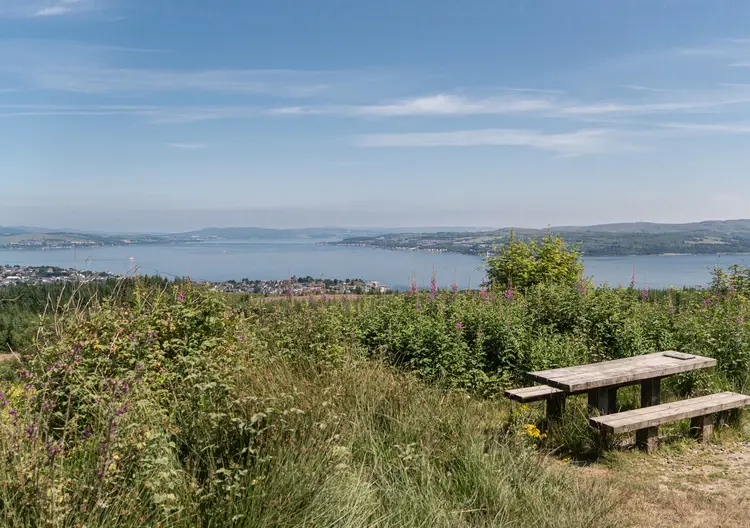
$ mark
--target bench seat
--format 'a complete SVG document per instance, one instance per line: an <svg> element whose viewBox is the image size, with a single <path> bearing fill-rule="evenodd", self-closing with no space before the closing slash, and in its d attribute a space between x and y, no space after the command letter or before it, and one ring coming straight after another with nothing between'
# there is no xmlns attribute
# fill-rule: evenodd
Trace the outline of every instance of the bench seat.
<svg viewBox="0 0 750 528"><path fill-rule="evenodd" d="M536 386L507 390L503 394L508 398L523 403L524 403L547 399L552 396L558 395L562 395L564 391L545 385Z"/></svg>
<svg viewBox="0 0 750 528"><path fill-rule="evenodd" d="M590 422L592 426L606 433L625 433L654 427L674 421L711 415L719 412L742 407L750 405L750 396L729 392L723 392L716 394L653 406L645 407L629 411L590 418Z"/></svg>

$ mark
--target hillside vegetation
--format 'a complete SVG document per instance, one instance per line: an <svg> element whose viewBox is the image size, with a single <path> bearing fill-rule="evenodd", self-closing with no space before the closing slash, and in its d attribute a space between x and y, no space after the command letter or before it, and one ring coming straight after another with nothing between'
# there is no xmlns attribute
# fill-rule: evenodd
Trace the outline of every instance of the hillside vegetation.
<svg viewBox="0 0 750 528"><path fill-rule="evenodd" d="M701 254L750 252L750 220L734 220L679 224L628 223L590 226L570 226L554 227L544 230L520 228L506 228L492 231L470 232L449 232L425 234L417 233L391 233L386 235L349 237L340 242L344 245L357 245L390 249L434 250L481 255L494 252L496 248L507 242L512 234L524 240L538 239L551 233L560 235L567 243L578 245L586 256L644 255L674 253Z"/></svg>
<svg viewBox="0 0 750 528"><path fill-rule="evenodd" d="M519 241L488 263L492 288L479 292L439 291L434 280L431 290L356 299L294 299L270 303L251 296L220 294L186 282L126 281L104 299L90 292L72 291L60 309L37 318L39 328L19 350L20 360L0 386L0 518L5 526L483 526L618 527L630 524L619 506L625 499L609 480L582 474L556 457L596 457L602 448L588 431L580 407L573 402L561 428L542 435L540 408L513 407L498 397L501 388L525 383L526 371L674 349L716 357L720 363L715 372L685 375L665 381L664 396L705 393L720 388L747 390L750 379L749 271L717 272L710 292L596 288L575 274L577 262L557 238L543 244L525 249ZM1 302L0 313L13 303Z"/></svg>

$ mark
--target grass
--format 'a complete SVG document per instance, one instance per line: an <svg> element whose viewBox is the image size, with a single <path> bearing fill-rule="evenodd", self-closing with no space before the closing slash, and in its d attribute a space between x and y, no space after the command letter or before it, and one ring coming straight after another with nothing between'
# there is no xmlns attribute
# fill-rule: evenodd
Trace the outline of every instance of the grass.
<svg viewBox="0 0 750 528"><path fill-rule="evenodd" d="M115 302L68 303L71 312L50 316L20 368L0 389L0 523L5 526L172 527L204 526L503 527L564 527L649 525L650 517L679 522L679 492L698 487L693 511L716 511L703 485L738 477L725 453L718 453L702 472L681 471L671 460L687 462L699 452L679 422L662 429L670 439L654 459L602 441L589 427L585 397L570 398L563 421L543 433L543 403L520 407L497 397L500 387L522 383L519 372L568 364L625 356L684 341L701 343L733 369L713 375L676 377L663 385L664 400L727 386L726 375L742 387L747 325L724 308L745 314L744 298L685 304L686 316L671 314L672 298L644 302L636 292L597 290L587 293L553 288L507 298L467 294L373 297L326 302L273 302L222 295L191 284L138 284ZM640 405L637 388L621 389L619 401L624 410ZM741 426L719 432L726 444L746 438ZM651 505L641 512L635 500Z"/></svg>
<svg viewBox="0 0 750 528"><path fill-rule="evenodd" d="M0 520L2 526L173 527L213 526L432 527L545 526L559 528L590 526L620 527L624 521L617 508L623 499L608 479L590 479L539 450L539 441L523 430L528 417L503 401L474 397L465 392L450 390L371 358L333 320L325 321L326 311L289 306L300 317L265 313L241 319L223 303L224 297L200 287L181 285L161 290L139 286L129 304L90 303L87 309L56 317L54 327L39 333L36 353L26 358L20 380L4 383L0 419Z"/></svg>

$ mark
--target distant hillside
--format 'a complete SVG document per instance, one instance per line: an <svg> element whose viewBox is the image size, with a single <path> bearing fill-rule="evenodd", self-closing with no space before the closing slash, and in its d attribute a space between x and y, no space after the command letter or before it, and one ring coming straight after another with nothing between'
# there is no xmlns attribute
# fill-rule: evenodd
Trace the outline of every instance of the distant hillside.
<svg viewBox="0 0 750 528"><path fill-rule="evenodd" d="M278 229L254 227L230 227L220 228L212 227L189 232L167 235L174 239L212 239L235 240L270 239L292 239L296 238L319 239L331 239L352 237L356 236L361 237L377 236L388 233L425 233L448 232L473 232L482 231L484 228L470 227L435 227L403 228L356 228L334 227L305 228L287 229Z"/></svg>
<svg viewBox="0 0 750 528"><path fill-rule="evenodd" d="M369 237L348 237L338 244L401 250L419 250L440 251L484 255L506 241L512 231L521 238L537 238L549 233L559 234L569 243L579 245L586 256L644 255L649 254L679 253L700 254L750 252L750 220L730 220L726 221L709 221L685 224L628 223L590 226L563 226L546 229L506 228L491 231L455 233L392 233Z"/></svg>

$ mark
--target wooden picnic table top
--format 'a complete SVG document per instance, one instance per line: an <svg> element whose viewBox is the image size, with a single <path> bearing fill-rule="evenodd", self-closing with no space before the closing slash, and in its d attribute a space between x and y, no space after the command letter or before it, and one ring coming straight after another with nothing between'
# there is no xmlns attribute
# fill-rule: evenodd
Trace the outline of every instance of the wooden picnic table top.
<svg viewBox="0 0 750 528"><path fill-rule="evenodd" d="M716 365L716 359L701 356L670 351L666 351L597 363L528 373L529 377L537 381L562 390L568 393L581 392L599 388L603 388L629 384L648 379L659 378L703 368L709 368Z"/></svg>

